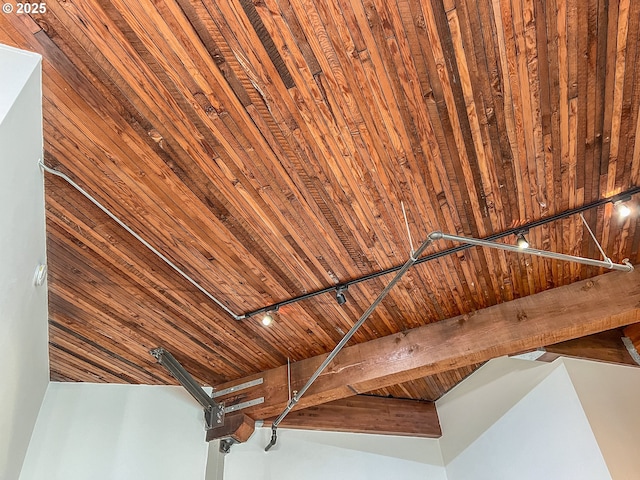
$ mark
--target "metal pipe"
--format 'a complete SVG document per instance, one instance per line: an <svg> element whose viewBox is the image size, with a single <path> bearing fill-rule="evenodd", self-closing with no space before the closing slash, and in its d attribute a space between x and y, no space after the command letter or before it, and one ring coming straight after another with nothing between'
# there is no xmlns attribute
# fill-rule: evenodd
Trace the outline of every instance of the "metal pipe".
<svg viewBox="0 0 640 480"><path fill-rule="evenodd" d="M265 452L267 452L276 444L277 440L277 427L272 426L272 435L269 443L265 448Z"/></svg>
<svg viewBox="0 0 640 480"><path fill-rule="evenodd" d="M527 253L533 255L560 260L573 262L598 267L627 272L633 271L634 267L627 259L623 260L624 264L616 264L609 261L604 261L569 255L553 252L540 250L532 248L521 248L515 245L506 244L485 240L465 237L438 232L432 233L434 239L441 239L460 242L471 245L482 246L520 253Z"/></svg>
<svg viewBox="0 0 640 480"><path fill-rule="evenodd" d="M286 408L276 419L272 425L272 436L271 441L264 450L267 451L274 446L277 440L277 428L280 423L299 401L309 388L321 374L325 369L371 314L377 306L387 295L395 285L416 262L418 258L436 238L429 235L427 239L422 244L410 257L400 269L395 276L383 290L347 333L334 348L302 388L293 397L288 403Z"/></svg>
<svg viewBox="0 0 640 480"><path fill-rule="evenodd" d="M247 317L244 315L237 315L219 300L206 290L187 274L164 255L155 248L99 202L69 177L63 173L47 166L40 160L38 163L43 170L61 178L67 182L125 230L189 282L231 316L236 320L242 320Z"/></svg>
<svg viewBox="0 0 640 480"><path fill-rule="evenodd" d="M640 355L634 344L632 340L626 336L622 336L622 341L626 348L628 352L636 364L640 366Z"/></svg>

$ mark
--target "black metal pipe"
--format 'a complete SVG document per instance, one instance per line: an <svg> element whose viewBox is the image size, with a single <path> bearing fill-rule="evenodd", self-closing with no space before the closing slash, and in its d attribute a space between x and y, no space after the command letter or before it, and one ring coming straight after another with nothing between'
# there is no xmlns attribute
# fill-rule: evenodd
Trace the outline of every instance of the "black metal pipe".
<svg viewBox="0 0 640 480"><path fill-rule="evenodd" d="M481 239L491 241L517 234L522 231L531 229L581 213L599 207L608 203L614 203L640 193L640 185L612 197L606 198L569 210L522 225ZM398 265L390 268L362 276L352 280L284 300L256 310L245 313L240 316L240 320L271 311L277 311L280 307L312 298L316 296L336 291L341 288L345 289L350 286L370 280L399 271L404 265ZM463 244L422 257L416 261L415 265L427 262L471 248L474 245Z"/></svg>
<svg viewBox="0 0 640 480"><path fill-rule="evenodd" d="M276 444L277 440L277 426L273 425L275 426L272 426L272 434L270 442L265 448L265 452L267 452Z"/></svg>

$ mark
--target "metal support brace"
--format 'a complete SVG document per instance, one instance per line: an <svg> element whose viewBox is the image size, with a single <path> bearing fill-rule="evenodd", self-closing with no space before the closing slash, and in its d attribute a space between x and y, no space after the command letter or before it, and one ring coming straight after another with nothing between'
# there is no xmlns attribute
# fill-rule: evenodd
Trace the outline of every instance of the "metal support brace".
<svg viewBox="0 0 640 480"><path fill-rule="evenodd" d="M640 366L640 355L633 342L629 337L623 336L622 341L631 357L635 362L636 364Z"/></svg>
<svg viewBox="0 0 640 480"><path fill-rule="evenodd" d="M269 451L277 442L277 428L281 422L296 405L305 393L344 346L370 315L377 306L401 278L418 260L427 247L436 241L445 240L459 242L470 245L489 247L513 252L530 254L548 258L579 263L599 267L604 267L614 270L631 272L634 268L627 258L620 264L614 264L602 253L607 261L603 261L528 248L523 248L513 245L505 244L488 240L478 239L448 234L438 231L433 231L415 252L411 253L409 260L397 271L396 275L336 346L328 355L306 383L289 401L285 409L272 423L272 435L269 444L265 447L265 451Z"/></svg>
<svg viewBox="0 0 640 480"><path fill-rule="evenodd" d="M329 354L307 382L290 400L284 411L276 418L272 424L272 434L270 442L265 448L265 451L269 451L277 442L277 429L279 424L296 405L309 388L355 333L357 331L394 286L415 263L420 256L434 240L440 239L433 232L419 247L416 251L412 253L409 259L396 274L396 275L383 290L370 306L336 346Z"/></svg>
<svg viewBox="0 0 640 480"><path fill-rule="evenodd" d="M203 406L204 410L204 414L207 430L224 425L224 419L225 411L224 404L218 403L205 392L202 388L195 380L173 356L171 353L160 347L150 351L151 355L157 359L159 364L165 367L171 374L191 395L195 400Z"/></svg>

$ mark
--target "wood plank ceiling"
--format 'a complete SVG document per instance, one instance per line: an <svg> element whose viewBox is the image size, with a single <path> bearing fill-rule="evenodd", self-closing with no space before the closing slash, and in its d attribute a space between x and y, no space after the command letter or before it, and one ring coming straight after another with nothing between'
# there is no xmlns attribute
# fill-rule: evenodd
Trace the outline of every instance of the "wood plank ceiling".
<svg viewBox="0 0 640 480"><path fill-rule="evenodd" d="M227 0L88 1L48 0L42 13L0 15L0 42L43 54L44 162L72 179L237 315L405 263L410 247L401 205L406 209L410 234L416 244L434 229L474 237L486 237L620 193L640 184L640 145L636 145L640 99L640 2L593 0ZM256 316L237 322L63 180L46 173L51 378L57 381L176 383L147 352L158 345L170 350L201 383L215 385L330 351L388 282L389 275L348 287L346 304L339 307L332 292L281 307L269 329ZM420 265L408 273L349 343L359 343L543 291L602 273L594 268L473 247ZM639 215L620 221L610 203L584 214L611 260L640 262ZM599 258L578 215L530 229L528 239L536 248ZM372 393L433 401L475 369L471 366ZM428 254L452 246L438 243Z"/></svg>

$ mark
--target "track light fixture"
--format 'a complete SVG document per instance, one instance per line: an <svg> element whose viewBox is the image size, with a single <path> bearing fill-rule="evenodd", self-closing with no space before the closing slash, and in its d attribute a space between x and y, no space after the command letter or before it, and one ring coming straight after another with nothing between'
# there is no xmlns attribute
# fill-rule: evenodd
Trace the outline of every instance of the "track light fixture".
<svg viewBox="0 0 640 480"><path fill-rule="evenodd" d="M526 231L521 231L516 233L516 244L520 249L524 249L529 248L530 245L525 236Z"/></svg>
<svg viewBox="0 0 640 480"><path fill-rule="evenodd" d="M273 311L269 311L264 314L264 315L261 320L262 324L266 327L270 326L273 322L274 318L273 317Z"/></svg>
<svg viewBox="0 0 640 480"><path fill-rule="evenodd" d="M337 288L336 295L336 300L339 306L344 305L347 301L347 299L344 293L346 291L348 287L346 286L342 286Z"/></svg>
<svg viewBox="0 0 640 480"><path fill-rule="evenodd" d="M625 203L632 199L628 196L619 199L614 202L614 206L620 218L625 218L629 216L631 212L631 208Z"/></svg>
<svg viewBox="0 0 640 480"><path fill-rule="evenodd" d="M265 327L269 327L273 322L275 317L273 316L278 312L279 308L280 307L276 307L267 311L266 311L262 317L261 322Z"/></svg>

